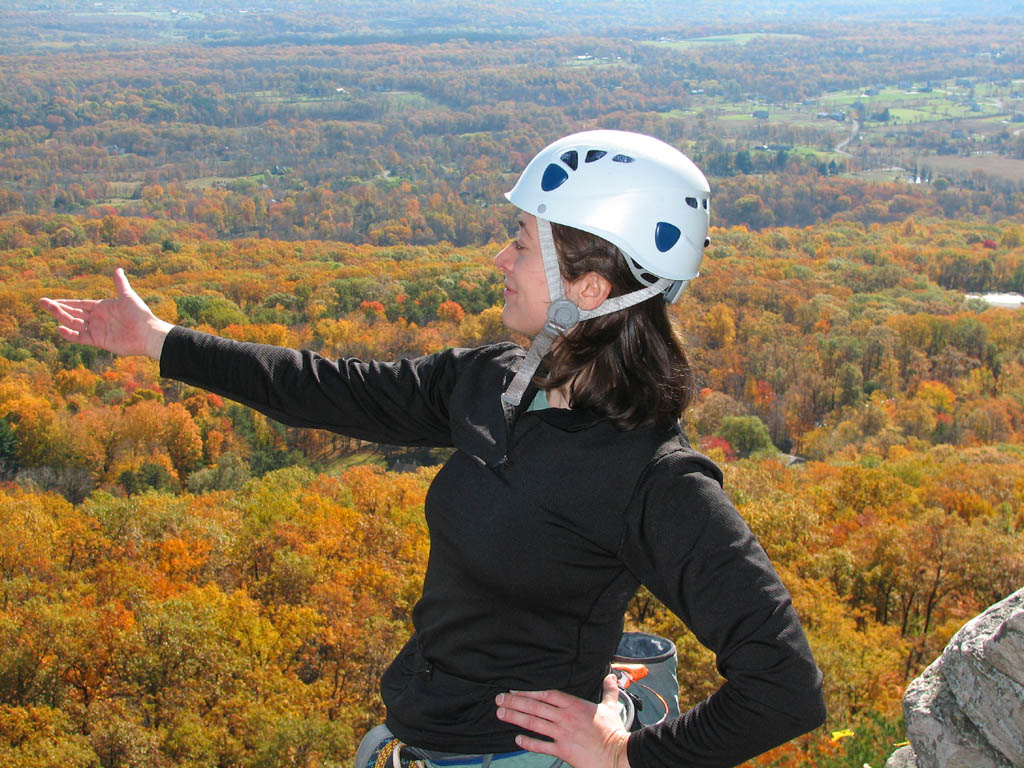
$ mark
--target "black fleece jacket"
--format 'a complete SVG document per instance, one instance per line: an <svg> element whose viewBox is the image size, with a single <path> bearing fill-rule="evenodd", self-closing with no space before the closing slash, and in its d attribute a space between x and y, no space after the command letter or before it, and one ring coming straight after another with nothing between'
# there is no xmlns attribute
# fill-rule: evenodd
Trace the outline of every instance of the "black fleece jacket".
<svg viewBox="0 0 1024 768"><path fill-rule="evenodd" d="M390 729L406 743L428 749L466 753L515 751L515 728L496 719L494 697L500 691L558 689L596 701L622 628L625 606L642 583L716 653L718 669L726 681L716 693L675 720L631 734L627 753L632 768L733 765L819 725L824 719L821 679L789 597L763 551L721 488L721 470L689 447L677 426L620 431L596 413L561 409L513 412L501 406L500 395L525 353L512 343L458 350L392 363L326 360L310 352L234 342L176 327L167 337L161 359L161 374L225 395L289 425L325 429L376 442L417 446L449 446L457 449L433 481L424 506L432 543L422 596L412 613L416 633L383 676L381 689Z"/></svg>

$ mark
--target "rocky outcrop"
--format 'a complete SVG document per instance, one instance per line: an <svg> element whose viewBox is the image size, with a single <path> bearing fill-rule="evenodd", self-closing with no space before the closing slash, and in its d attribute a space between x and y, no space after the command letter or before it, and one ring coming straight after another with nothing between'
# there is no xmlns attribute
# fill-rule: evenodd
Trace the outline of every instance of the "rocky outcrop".
<svg viewBox="0 0 1024 768"><path fill-rule="evenodd" d="M909 745L895 753L886 764L886 768L1024 768L1024 589L1020 589L970 621L954 635L940 658L931 664L907 689L903 703Z"/></svg>

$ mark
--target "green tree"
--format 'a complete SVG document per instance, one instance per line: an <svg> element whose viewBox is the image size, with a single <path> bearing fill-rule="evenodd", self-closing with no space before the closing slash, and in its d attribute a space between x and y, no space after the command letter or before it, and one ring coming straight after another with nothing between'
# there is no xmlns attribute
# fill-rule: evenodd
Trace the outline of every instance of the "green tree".
<svg viewBox="0 0 1024 768"><path fill-rule="evenodd" d="M863 376L859 366L851 362L846 362L839 369L836 376L839 392L839 400L841 405L852 405L857 403L861 400L863 393Z"/></svg>
<svg viewBox="0 0 1024 768"><path fill-rule="evenodd" d="M17 439L11 427L5 419L0 418L0 480L9 479L17 469L18 466L16 458L17 450Z"/></svg>
<svg viewBox="0 0 1024 768"><path fill-rule="evenodd" d="M775 450L767 427L761 419L755 415L726 417L722 422L716 434L728 441L739 456L746 457L761 450L770 451Z"/></svg>

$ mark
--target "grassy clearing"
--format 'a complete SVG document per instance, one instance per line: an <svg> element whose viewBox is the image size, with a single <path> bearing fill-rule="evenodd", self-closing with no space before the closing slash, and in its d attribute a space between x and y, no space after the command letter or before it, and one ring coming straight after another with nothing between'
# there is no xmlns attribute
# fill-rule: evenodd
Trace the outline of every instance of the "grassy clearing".
<svg viewBox="0 0 1024 768"><path fill-rule="evenodd" d="M931 105L922 108L888 107L890 117L903 123L932 122L950 120L958 120L983 117L997 117L996 113L992 111L988 113L975 111L966 106L948 103L943 105ZM878 111L874 107L871 111Z"/></svg>
<svg viewBox="0 0 1024 768"><path fill-rule="evenodd" d="M972 97L971 88L948 83L931 91L907 90L891 87L884 88L870 95L858 89L830 93L821 97L821 105L827 110L849 109L856 103L864 104L867 115L875 114L888 108L891 115L902 124L992 116L1006 111L997 101L983 96L981 86L976 86Z"/></svg>
<svg viewBox="0 0 1024 768"><path fill-rule="evenodd" d="M719 35L679 40L640 41L646 44L681 49L691 49L697 47L713 45L745 45L753 40L763 38L770 38L783 40L790 39L805 39L806 35L776 33L755 32L751 33L740 33L728 35Z"/></svg>
<svg viewBox="0 0 1024 768"><path fill-rule="evenodd" d="M338 102L347 100L350 96L345 93L335 93L319 96L301 94L287 93L275 90L268 91L243 91L237 92L238 96L249 98L258 103L272 104L305 105L316 106L328 102Z"/></svg>
<svg viewBox="0 0 1024 768"><path fill-rule="evenodd" d="M184 182L185 189L207 189L219 184L228 184L235 181L248 179L258 184L264 180L264 174L255 174L235 177L219 176L212 176L200 177Z"/></svg>
<svg viewBox="0 0 1024 768"><path fill-rule="evenodd" d="M392 108L401 111L406 111L429 110L438 108L440 105L431 99L420 93L408 91L389 91L380 94L386 98Z"/></svg>
<svg viewBox="0 0 1024 768"><path fill-rule="evenodd" d="M792 156L812 158L815 162L828 162L832 160L840 161L847 159L844 154L828 150L823 150L812 147L797 145L788 153Z"/></svg>
<svg viewBox="0 0 1024 768"><path fill-rule="evenodd" d="M339 475L352 467L367 464L375 465L386 469L386 460L379 452L366 450L347 455L333 462L323 470L325 474L332 475Z"/></svg>
<svg viewBox="0 0 1024 768"><path fill-rule="evenodd" d="M938 97L941 98L945 95L934 92L928 93L910 90L905 90L894 87L887 87L868 96L864 88L853 89L828 93L822 96L821 100L824 105L834 106L844 103L848 104L857 101L867 101L871 103L885 103L903 101L915 102L932 100Z"/></svg>
<svg viewBox="0 0 1024 768"><path fill-rule="evenodd" d="M208 14L200 11L151 11L119 10L105 10L92 12L70 12L70 16L81 18L96 17L125 17L170 23L183 20L198 21L207 18Z"/></svg>
<svg viewBox="0 0 1024 768"><path fill-rule="evenodd" d="M873 183L904 182L909 183L907 171L902 169L875 169L877 170L853 172L843 175L850 178L854 178Z"/></svg>
<svg viewBox="0 0 1024 768"><path fill-rule="evenodd" d="M620 58L610 59L602 57L598 58L591 57L586 59L573 58L563 62L561 66L566 67L578 67L605 69L618 68L624 68L637 69L637 65L624 61Z"/></svg>
<svg viewBox="0 0 1024 768"><path fill-rule="evenodd" d="M983 172L987 175L1004 179L1020 184L1024 182L1024 160L993 155L973 155L968 157L929 155L918 157L917 162L919 167L927 166L932 169L933 179L946 173L957 176L965 176L976 170Z"/></svg>
<svg viewBox="0 0 1024 768"><path fill-rule="evenodd" d="M141 189L143 185L142 182L128 181L112 181L108 183L107 190L108 196L104 203L106 204L117 205L132 199Z"/></svg>

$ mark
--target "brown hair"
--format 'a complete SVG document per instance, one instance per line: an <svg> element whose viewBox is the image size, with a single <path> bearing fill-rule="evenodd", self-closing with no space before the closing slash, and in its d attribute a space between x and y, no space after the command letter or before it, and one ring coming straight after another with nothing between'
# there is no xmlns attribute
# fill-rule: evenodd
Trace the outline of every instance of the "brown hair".
<svg viewBox="0 0 1024 768"><path fill-rule="evenodd" d="M548 374L546 379L536 378L537 385L544 390L556 389L568 383L571 407L591 409L610 419L619 429L630 429L649 424L677 421L692 399L695 385L693 373L682 345L670 323L664 299L660 295L626 309L580 322L556 343L546 358ZM563 278L571 282L592 271L610 281L612 297L631 292L643 287L632 274L621 251L603 238L568 226L552 223L552 230Z"/></svg>

